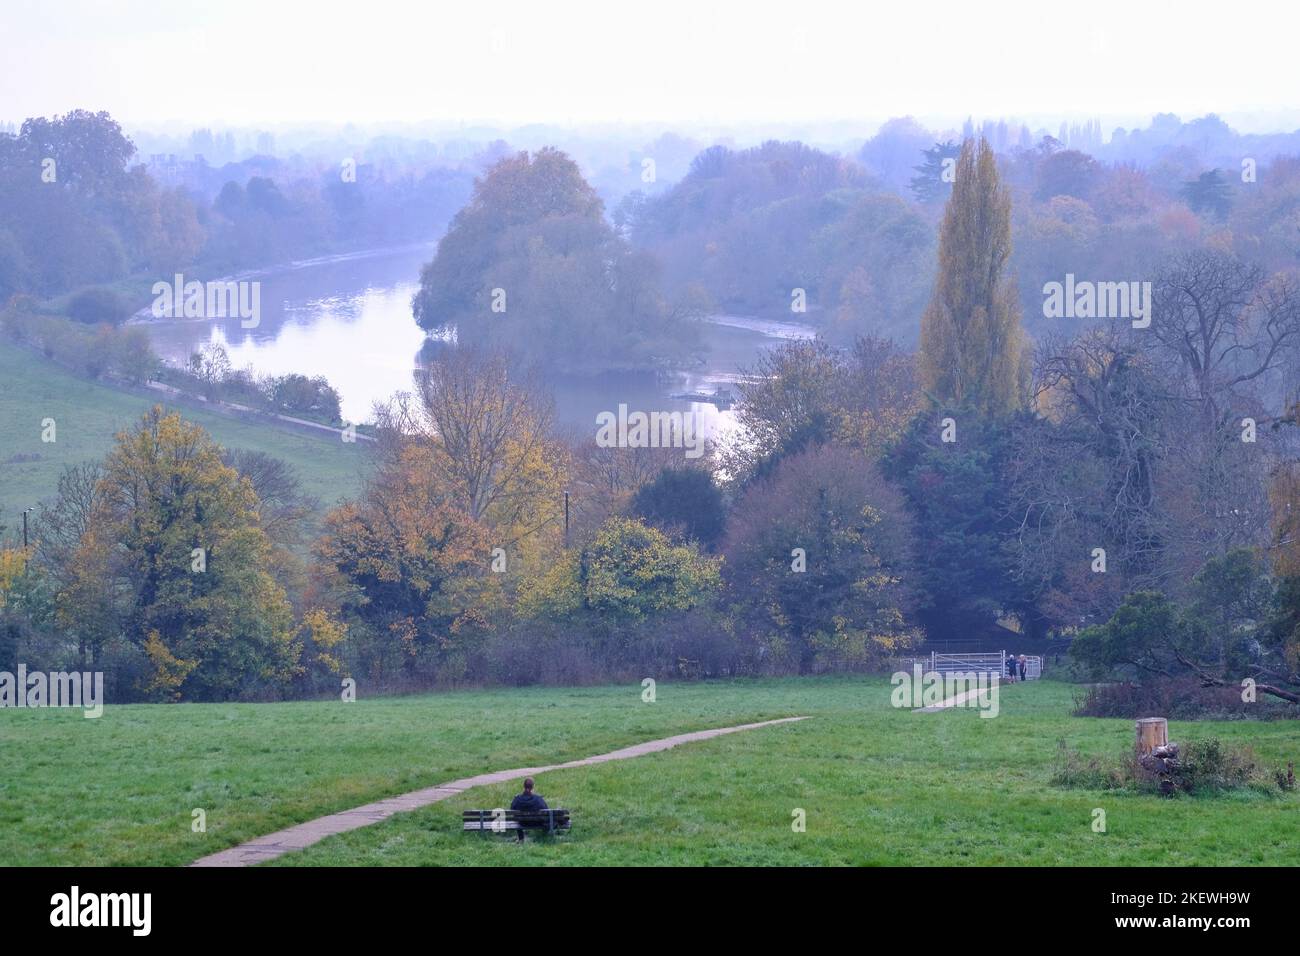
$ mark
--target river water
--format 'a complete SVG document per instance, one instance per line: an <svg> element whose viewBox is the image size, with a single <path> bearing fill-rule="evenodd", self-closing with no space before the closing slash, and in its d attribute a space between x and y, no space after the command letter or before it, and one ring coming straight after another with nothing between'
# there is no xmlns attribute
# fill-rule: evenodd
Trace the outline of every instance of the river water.
<svg viewBox="0 0 1300 956"><path fill-rule="evenodd" d="M295 372L311 376L322 375L340 392L344 418L357 423L369 419L373 403L410 388L427 335L413 322L410 306L422 264L433 256L435 245L423 245L304 262L256 276L261 283L261 320L255 328L243 329L239 319L148 320L147 324L156 352L170 364L183 364L200 345L208 341L224 344L234 368L275 375ZM702 331L699 364L685 371L657 375L616 373L585 378L565 377L552 380L558 422L579 429L595 429L596 415L625 403L630 411L679 411L697 414L697 424L707 436L720 437L734 427L734 410L721 410L712 403L672 397L676 395L708 394L735 384L764 351L788 339L812 337L812 328L796 323L720 315L708 318Z"/></svg>

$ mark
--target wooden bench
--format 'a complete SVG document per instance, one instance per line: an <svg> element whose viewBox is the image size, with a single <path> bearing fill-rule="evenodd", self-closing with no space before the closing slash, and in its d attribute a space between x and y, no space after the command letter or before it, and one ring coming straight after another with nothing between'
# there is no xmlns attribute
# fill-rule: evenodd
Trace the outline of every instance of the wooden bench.
<svg viewBox="0 0 1300 956"><path fill-rule="evenodd" d="M569 832L571 826L570 813L567 809L556 809L517 811L497 808L493 810L463 810L462 831L479 831L480 835L491 832L501 833L533 830L549 834Z"/></svg>

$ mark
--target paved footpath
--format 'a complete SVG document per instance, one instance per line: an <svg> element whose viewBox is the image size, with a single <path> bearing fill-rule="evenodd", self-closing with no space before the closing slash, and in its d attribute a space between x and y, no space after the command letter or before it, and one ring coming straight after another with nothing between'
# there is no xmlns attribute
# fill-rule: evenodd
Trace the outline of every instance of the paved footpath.
<svg viewBox="0 0 1300 956"><path fill-rule="evenodd" d="M981 697L986 701L994 691L992 687L980 688L959 693L934 705L913 709L912 713L935 713L964 704L968 701L974 699L978 702ZM1014 685L999 683L997 690L1005 689L1005 687Z"/></svg>
<svg viewBox="0 0 1300 956"><path fill-rule="evenodd" d="M216 867L235 867L257 864L309 846L329 836L353 830L379 822L397 813L414 810L457 795L470 788L509 781L548 772L632 758L669 749L682 744L747 730L810 719L800 716L687 733L642 743L611 752L554 765L489 772L389 798L309 821L198 859L191 866Z"/></svg>

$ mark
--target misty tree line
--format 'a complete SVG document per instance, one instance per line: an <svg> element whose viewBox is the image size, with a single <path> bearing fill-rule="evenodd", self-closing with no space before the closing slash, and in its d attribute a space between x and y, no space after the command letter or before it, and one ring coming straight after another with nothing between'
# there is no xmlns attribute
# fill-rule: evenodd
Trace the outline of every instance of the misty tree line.
<svg viewBox="0 0 1300 956"><path fill-rule="evenodd" d="M167 185L143 162L134 145L108 113L77 110L59 117L27 119L16 133L0 133L0 304L20 293L48 300L90 287L108 287L100 311L84 320L113 322L131 302L113 301L113 287L136 275L160 279L186 270L198 277L212 277L334 251L431 239L469 195L473 171L442 167L383 175L362 160L345 171L336 160L323 166L261 156L216 168L202 167L182 184Z"/></svg>
<svg viewBox="0 0 1300 956"><path fill-rule="evenodd" d="M453 221L415 299L417 318L424 328L454 326L471 334L520 344L522 329L542 328L564 347L534 351L534 359L566 369L662 366L684 361L696 344L689 320L708 310L798 319L842 347L860 336L885 336L913 346L936 278L941 219L957 173L958 141L936 142L914 123L890 123L854 157L828 153L798 142L770 142L743 150L714 145L699 152L680 181L650 192L631 191L611 208L607 225L600 199L574 163L555 150L506 157L480 179L470 203ZM1035 141L1005 136L993 159L1011 202L1010 271L1025 331L1036 338L1060 332L1062 323L1043 314L1043 287L1071 275L1088 282L1149 278L1165 261L1208 245L1225 249L1272 272L1294 266L1300 245L1294 211L1300 184L1300 160L1277 152L1289 139L1235 136L1217 118L1184 125L1159 118L1153 128L1100 149L1090 137L1065 137L1118 160L1106 162L1049 135ZM1194 157L1193 140L1226 165L1207 169ZM1141 167L1131 157L1150 154L1155 159Z"/></svg>
<svg viewBox="0 0 1300 956"><path fill-rule="evenodd" d="M81 374L139 382L163 375L175 386L207 393L213 383L161 368L142 330L113 328L144 301L142 288L179 270L208 276L333 249L431 236L451 222L413 303L417 321L428 330L453 328L472 341L508 343L532 360L570 373L671 367L692 361L699 346L698 318L714 310L800 318L840 346L866 334L914 345L936 272L940 217L953 184L958 147L907 120L890 121L853 156L833 155L797 142L770 142L743 151L715 145L698 152L677 182L627 194L610 212L574 162L555 149L518 155L498 141L467 165L422 167L413 160L390 176L363 162L348 170L261 155L217 168L193 162L182 186L162 186L108 114L77 111L60 118L28 120L16 134L0 135L0 297L10 332ZM1012 202L1010 270L1017 283L1025 331L1037 339L1061 331L1040 309L1043 286L1069 275L1103 282L1148 275L1168 258L1208 245L1226 248L1272 272L1290 266L1300 250L1294 211L1300 163L1280 152L1287 137L1240 137L1214 117L1184 124L1162 115L1150 127L1100 142L1097 128L1062 130L1060 139L990 122L982 127ZM668 135L656 141L666 172L681 167L693 144ZM229 385L233 400L258 399L259 389L235 375ZM478 160L493 164L469 187ZM1197 154L1225 165L1204 170Z"/></svg>
<svg viewBox="0 0 1300 956"><path fill-rule="evenodd" d="M469 168L404 169L387 176L363 161L346 168L260 156L214 169L196 161L183 184L166 185L136 152L135 146L109 114L77 110L60 117L28 119L15 133L0 133L0 311L7 333L82 375L139 385L157 379L190 392L336 422L337 396L327 383L311 383L311 396L298 375L288 382L263 382L228 367L216 378L224 358L201 353L189 368L166 369L151 347L147 330L122 325L133 311L150 303L152 283L182 273L191 279L225 275L246 268L271 266L304 256L432 238L468 196L473 174Z"/></svg>
<svg viewBox="0 0 1300 956"><path fill-rule="evenodd" d="M70 472L41 521L36 550L7 558L5 632L11 650L80 657L113 669L118 698L193 699L321 693L345 673L379 688L476 681L593 680L622 675L700 676L874 667L930 638L1017 631L1031 639L1073 639L1074 658L1096 672L1158 681L1190 674L1207 685L1253 678L1264 693L1294 701L1297 682L1296 402L1300 301L1283 244L1215 224L1219 209L1168 208L1125 169L1108 171L1140 218L1097 222L1090 246L1065 230L1060 262L1076 273L1079 248L1107 253L1123 231L1158 264L1125 263L1153 283L1150 327L1120 320L1030 337L1015 229L1027 170L1051 183L1034 203L1072 227L1089 225L1083 198L1050 192L1095 169L1047 143L1011 162L969 139L953 159L952 192L936 211L934 269L920 309L918 350L871 333L789 344L765 357L746 379L739 437L695 465L667 450L604 448L554 428L549 395L534 372L538 340L569 344L590 366L641 355L646 361L678 359L710 289L674 288L631 236L657 220L669 233L757 169L759 184L805 184L813 197L850 188L856 174L806 148L773 143L746 154L707 150L682 184L698 198L645 211L614 230L573 162L555 150L504 158L481 180L421 278L415 316L427 329L454 323L464 342L435 358L412 392L379 413L376 470L363 496L329 512L303 557L301 521L266 524L268 489L191 426L158 411L125 436L98 472ZM1263 193L1248 213L1270 223L1281 195ZM701 263L727 245L699 234ZM714 219L740 204L720 198Z"/></svg>

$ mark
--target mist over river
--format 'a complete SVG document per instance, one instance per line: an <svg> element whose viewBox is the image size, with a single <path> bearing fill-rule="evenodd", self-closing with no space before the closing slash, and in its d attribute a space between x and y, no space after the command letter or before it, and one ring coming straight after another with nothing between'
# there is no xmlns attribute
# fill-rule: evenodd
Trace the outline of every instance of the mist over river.
<svg viewBox="0 0 1300 956"><path fill-rule="evenodd" d="M235 369L252 368L255 373L322 375L340 392L344 418L355 423L369 419L373 403L410 388L427 335L413 321L410 305L422 265L432 257L437 246L430 244L307 261L255 276L261 283L261 317L257 327L242 329L239 318L146 321L156 351L170 364L181 365L206 341L222 343ZM609 373L587 377L561 376L552 379L558 422L579 429L595 428L596 414L626 404L631 411L694 411L706 436L719 436L734 426L734 411L673 395L707 394L732 386L763 352L786 339L812 337L813 329L798 323L719 315L704 322L698 366L670 373Z"/></svg>

